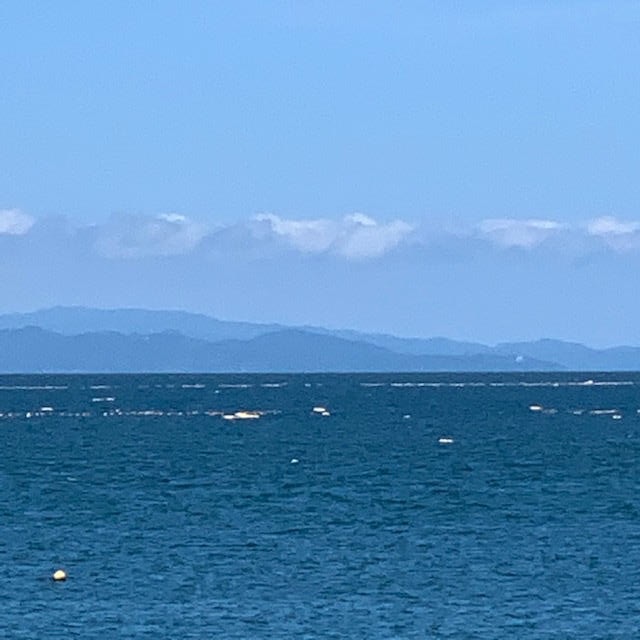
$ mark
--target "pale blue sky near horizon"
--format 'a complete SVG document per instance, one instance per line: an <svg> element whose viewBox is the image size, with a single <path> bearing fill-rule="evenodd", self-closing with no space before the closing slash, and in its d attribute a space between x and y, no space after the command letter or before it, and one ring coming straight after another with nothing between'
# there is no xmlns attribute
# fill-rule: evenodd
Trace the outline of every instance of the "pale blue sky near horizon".
<svg viewBox="0 0 640 640"><path fill-rule="evenodd" d="M640 344L640 301L637 284L640 249L640 1L561 1L553 2L152 2L11 2L0 5L0 311L27 310L57 304L175 308L205 312L222 318L323 325L423 336L438 335L489 342L550 336L595 344Z"/></svg>

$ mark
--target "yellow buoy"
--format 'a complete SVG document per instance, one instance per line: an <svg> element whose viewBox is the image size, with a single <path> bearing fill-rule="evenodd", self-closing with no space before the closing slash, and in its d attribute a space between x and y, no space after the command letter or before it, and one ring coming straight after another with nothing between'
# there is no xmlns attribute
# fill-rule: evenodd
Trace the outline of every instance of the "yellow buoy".
<svg viewBox="0 0 640 640"><path fill-rule="evenodd" d="M61 569L58 569L53 573L52 578L55 581L63 581L67 579L67 575L65 571Z"/></svg>

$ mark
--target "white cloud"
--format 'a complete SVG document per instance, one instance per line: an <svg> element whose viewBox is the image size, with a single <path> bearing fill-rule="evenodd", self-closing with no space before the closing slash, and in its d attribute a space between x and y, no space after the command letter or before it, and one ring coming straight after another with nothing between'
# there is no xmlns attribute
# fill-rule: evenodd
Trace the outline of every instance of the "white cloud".
<svg viewBox="0 0 640 640"><path fill-rule="evenodd" d="M295 220L285 219L273 214L263 214L255 217L256 221L266 223L270 231L277 236L281 237L293 247L303 252L316 253L327 251L335 240L338 230L335 223L327 219Z"/></svg>
<svg viewBox="0 0 640 640"><path fill-rule="evenodd" d="M348 227L342 233L337 245L337 252L348 258L368 258L379 257L399 245L412 231L413 227L404 221L398 220L383 224L379 224L370 218L361 214L355 214L344 219Z"/></svg>
<svg viewBox="0 0 640 640"><path fill-rule="evenodd" d="M628 235L640 231L640 222L632 221L622 221L614 217L606 216L592 220L587 226L587 230L590 235L599 236L622 235Z"/></svg>
<svg viewBox="0 0 640 640"><path fill-rule="evenodd" d="M125 215L112 216L107 223L96 228L97 236L95 248L101 255L111 258L131 258L178 255L187 253L196 247L206 233L205 227L179 214L162 214L157 216Z"/></svg>
<svg viewBox="0 0 640 640"><path fill-rule="evenodd" d="M171 213L164 213L166 214L161 214L157 216L159 219L164 220L168 222L175 223L188 223L187 217L181 214Z"/></svg>
<svg viewBox="0 0 640 640"><path fill-rule="evenodd" d="M33 218L17 209L6 209L4 210L0 210L0 234L15 235L23 235L28 232L35 222Z"/></svg>
<svg viewBox="0 0 640 640"><path fill-rule="evenodd" d="M529 249L537 246L567 226L556 221L541 219L485 219L479 226L480 233L496 244L506 247L517 247Z"/></svg>
<svg viewBox="0 0 640 640"><path fill-rule="evenodd" d="M271 233L299 251L306 253L320 253L331 252L349 259L361 259L379 257L394 248L412 231L413 227L405 222L398 220L387 223L379 223L372 218L360 213L355 213L338 220L321 219L301 220L286 219L273 214L258 215L254 220L267 224Z"/></svg>
<svg viewBox="0 0 640 640"><path fill-rule="evenodd" d="M611 248L617 251L624 251L640 248L640 222L636 221L623 221L611 216L604 216L590 221L587 226L587 233L602 240Z"/></svg>

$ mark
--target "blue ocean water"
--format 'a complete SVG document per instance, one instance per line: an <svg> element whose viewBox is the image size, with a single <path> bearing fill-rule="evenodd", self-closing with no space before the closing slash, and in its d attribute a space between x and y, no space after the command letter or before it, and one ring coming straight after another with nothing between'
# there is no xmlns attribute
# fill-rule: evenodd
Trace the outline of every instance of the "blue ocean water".
<svg viewBox="0 0 640 640"><path fill-rule="evenodd" d="M50 376L0 376L0 633L7 638L638 638L640 629L640 374L497 374ZM68 581L55 584L49 576L60 567L68 573ZM259 412L259 418L230 419L238 411Z"/></svg>

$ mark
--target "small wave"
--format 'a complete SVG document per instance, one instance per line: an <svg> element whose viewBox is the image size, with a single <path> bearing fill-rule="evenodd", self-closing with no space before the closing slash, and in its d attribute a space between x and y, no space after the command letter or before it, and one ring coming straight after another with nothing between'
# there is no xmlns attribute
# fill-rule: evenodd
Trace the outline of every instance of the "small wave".
<svg viewBox="0 0 640 640"><path fill-rule="evenodd" d="M409 388L432 387L448 386L452 383L432 382L391 382L390 385L391 387L400 388Z"/></svg>
<svg viewBox="0 0 640 640"><path fill-rule="evenodd" d="M0 390L67 390L69 387L66 385L0 385Z"/></svg>
<svg viewBox="0 0 640 640"><path fill-rule="evenodd" d="M526 382L522 381L518 382L491 382L488 386L495 387L548 387L552 388L567 387L586 387L599 386L603 387L614 386L631 386L636 385L634 381L627 380L621 381L599 381L587 380L585 381L542 381Z"/></svg>
<svg viewBox="0 0 640 640"><path fill-rule="evenodd" d="M636 383L633 381L602 381L592 383L597 386L634 386Z"/></svg>

